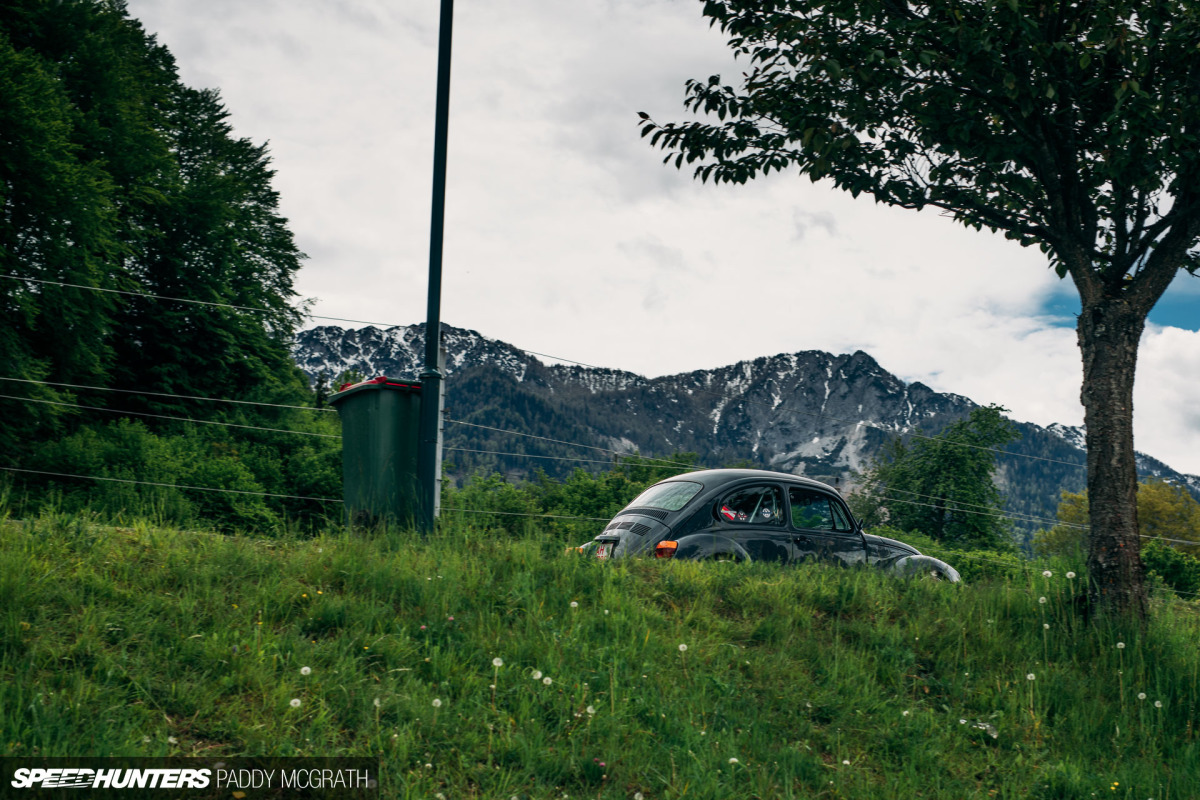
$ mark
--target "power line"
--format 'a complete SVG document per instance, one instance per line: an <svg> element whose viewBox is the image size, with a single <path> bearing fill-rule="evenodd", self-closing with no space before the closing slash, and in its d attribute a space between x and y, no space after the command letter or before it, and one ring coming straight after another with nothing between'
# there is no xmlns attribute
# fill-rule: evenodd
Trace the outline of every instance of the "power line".
<svg viewBox="0 0 1200 800"><path fill-rule="evenodd" d="M880 495L876 495L877 499L905 504L950 511L958 513L1027 522L1040 522L1054 524L1058 524L1055 520L1033 517L1017 517L1003 513L990 513L966 509L947 509L931 504Z"/></svg>
<svg viewBox="0 0 1200 800"><path fill-rule="evenodd" d="M494 511L478 509L468 509L457 507L443 507L442 510L481 514L495 514L499 515L578 520L608 522L612 518L597 518L578 516L560 515L544 513L522 512L510 512Z"/></svg>
<svg viewBox="0 0 1200 800"><path fill-rule="evenodd" d="M8 274L0 277L21 281L138 297L214 307L226 308L268 314L280 311L255 307L250 307L212 301L204 301L160 295L150 293L121 290L33 278ZM290 308L286 310L306 318L391 327L407 327L403 325L318 315Z"/></svg>
<svg viewBox="0 0 1200 800"><path fill-rule="evenodd" d="M883 500L938 509L958 513L984 513L970 510L974 508L980 508L998 510L994 507L981 504L967 503L943 497L932 496L896 489L895 491L909 495L953 504L958 507L945 507L871 493L867 496ZM988 516L1001 516L1015 521L1038 522L1071 527L1087 527L1068 523L1062 523L1058 521L1019 512L999 513Z"/></svg>
<svg viewBox="0 0 1200 800"><path fill-rule="evenodd" d="M341 439L341 435L298 431L286 429L279 429L223 422L200 420L189 418L155 414L147 412L139 412L90 406L80 404L46 400L0 394L0 399L4 399L97 411L116 414L138 416L218 426L320 437Z"/></svg>
<svg viewBox="0 0 1200 800"><path fill-rule="evenodd" d="M255 406L323 412L335 412L335 409L259 402L175 394L170 393L123 389L34 380L0 376L0 381L16 382L85 390L124 393L145 396L217 402Z"/></svg>
<svg viewBox="0 0 1200 800"><path fill-rule="evenodd" d="M992 514L964 509L945 509L959 513L1009 519L1014 521L1029 522L1040 522L1052 525L1090 531L1090 526L1076 523L1071 523L1025 515L1014 516L1002 513ZM1155 540L1195 546L1200 546L1200 541L1175 539L1167 537L1139 534L1139 538L1147 540ZM941 508L930 504L878 495L873 495L879 499L906 504L934 508Z"/></svg>
<svg viewBox="0 0 1200 800"><path fill-rule="evenodd" d="M700 465L690 464L657 458L644 457L637 453L633 453L592 445L555 439L536 435L457 420L447 418L446 422L539 440L571 446L598 450L618 456L625 456L646 458L658 463L687 467L691 469L704 468ZM608 462L596 462L600 463L610 463Z"/></svg>
<svg viewBox="0 0 1200 800"><path fill-rule="evenodd" d="M119 290L9 275L0 275L0 277L24 281L156 299L264 313L273 313L268 309L240 306L230 304L171 297L152 294ZM1086 469L1086 464L1071 462L948 440L942 437L909 432L910 437L943 442L952 445L991 452L1001 455L1040 461L1078 468ZM786 413L836 421L851 425L869 427L890 434L898 433L886 427L861 420L852 420L817 412L811 412L784 408ZM399 324L376 322L311 314L290 309L303 317L388 327L408 327ZM524 350L523 352L598 370L617 371L612 369L536 351ZM735 398L712 390L693 387L692 391L731 400ZM747 398L743 395L738 398L739 402L776 410L774 406Z"/></svg>
<svg viewBox="0 0 1200 800"><path fill-rule="evenodd" d="M12 472L43 475L47 476L134 484L176 489L188 489L192 490L260 496L277 498L342 503L341 499L290 495L242 490L154 482L146 481L95 476L78 475L74 474L0 466L0 470Z"/></svg>
<svg viewBox="0 0 1200 800"><path fill-rule="evenodd" d="M149 293L90 286L7 274L0 277L21 281L80 289L160 300L179 302L212 307L220 307L262 313L275 313L279 310L243 306L225 303L164 296ZM306 316L310 316L290 308L286 310Z"/></svg>
<svg viewBox="0 0 1200 800"><path fill-rule="evenodd" d="M532 458L589 463L606 464L611 464L612 462L608 460L585 459L523 453L504 452L491 450L463 448L457 447L444 447L444 450L462 452L481 454L487 454L501 456L510 456Z"/></svg>

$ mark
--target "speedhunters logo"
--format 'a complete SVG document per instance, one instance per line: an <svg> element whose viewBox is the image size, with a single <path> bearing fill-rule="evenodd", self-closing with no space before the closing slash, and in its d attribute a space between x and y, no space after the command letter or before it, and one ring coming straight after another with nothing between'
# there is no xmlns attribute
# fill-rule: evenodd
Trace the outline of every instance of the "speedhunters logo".
<svg viewBox="0 0 1200 800"><path fill-rule="evenodd" d="M60 798L65 797L146 798L205 800L212 798L378 798L380 785L379 762L369 758L197 758L141 759L123 758L0 758L0 798Z"/></svg>
<svg viewBox="0 0 1200 800"><path fill-rule="evenodd" d="M203 789L209 786L212 771L208 769L112 769L66 768L60 767L44 769L19 767L15 770L11 786L20 789L39 787L44 788L90 788L97 789L118 788L154 788L173 789L190 788Z"/></svg>

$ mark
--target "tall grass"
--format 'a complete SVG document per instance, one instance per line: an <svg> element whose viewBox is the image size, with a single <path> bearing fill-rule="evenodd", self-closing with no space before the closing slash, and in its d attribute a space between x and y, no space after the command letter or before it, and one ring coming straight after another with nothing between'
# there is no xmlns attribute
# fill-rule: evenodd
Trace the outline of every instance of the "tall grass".
<svg viewBox="0 0 1200 800"><path fill-rule="evenodd" d="M1080 622L1072 608L1080 586L1059 571L963 585L894 580L871 571L638 561L605 565L564 554L561 542L539 535L502 539L454 522L429 541L401 531L263 540L173 530L145 524L104 528L84 515L48 514L35 520L0 522L0 750L6 755L378 755L387 797L812 798L1189 798L1200 794L1200 753L1196 741L1200 625L1194 604L1158 599L1146 629Z"/></svg>

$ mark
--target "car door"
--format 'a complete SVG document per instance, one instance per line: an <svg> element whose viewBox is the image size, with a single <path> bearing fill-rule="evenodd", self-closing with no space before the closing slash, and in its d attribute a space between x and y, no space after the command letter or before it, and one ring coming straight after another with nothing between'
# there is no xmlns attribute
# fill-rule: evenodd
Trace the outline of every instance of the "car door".
<svg viewBox="0 0 1200 800"><path fill-rule="evenodd" d="M849 512L840 498L814 488L793 486L788 488L789 520L794 559L798 561L813 559L845 565L865 563L866 555L862 537L855 529Z"/></svg>
<svg viewBox="0 0 1200 800"><path fill-rule="evenodd" d="M790 533L787 528L784 494L780 486L768 483L757 483L741 486L728 492L719 499L713 509L716 520L715 528L731 538L744 548L753 561L789 561L792 552Z"/></svg>

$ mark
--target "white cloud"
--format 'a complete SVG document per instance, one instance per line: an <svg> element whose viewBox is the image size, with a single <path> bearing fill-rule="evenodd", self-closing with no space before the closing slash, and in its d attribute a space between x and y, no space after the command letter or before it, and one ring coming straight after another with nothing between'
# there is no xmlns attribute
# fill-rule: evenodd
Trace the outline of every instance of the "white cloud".
<svg viewBox="0 0 1200 800"><path fill-rule="evenodd" d="M796 350L866 351L903 378L1008 407L1019 420L1079 424L1080 363L1072 331L1038 315L1046 297L1061 286L1040 253L987 233L971 232L936 214L888 209L791 175L773 175L745 186L704 186L663 161L639 135L638 110L664 121L681 119L685 79L741 72L694 2L679 0L608 0L597 2L459 0L455 17L442 319L525 348L652 375L680 372ZM271 145L285 215L311 259L296 280L301 294L319 298L315 314L403 324L424 320L438 19L436 3L201 0L131 1L130 10L173 51L186 83L221 89L237 133ZM1153 328L1145 337L1137 394L1138 447L1181 469L1200 473L1200 425L1190 397L1200 362L1200 334Z"/></svg>

